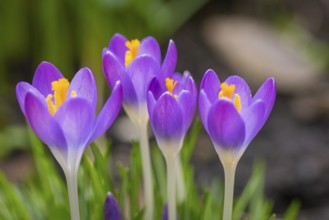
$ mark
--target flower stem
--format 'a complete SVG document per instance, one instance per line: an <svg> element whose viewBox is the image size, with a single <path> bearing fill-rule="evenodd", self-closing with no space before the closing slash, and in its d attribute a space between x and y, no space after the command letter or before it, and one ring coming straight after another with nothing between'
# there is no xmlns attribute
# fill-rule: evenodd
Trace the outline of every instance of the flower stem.
<svg viewBox="0 0 329 220"><path fill-rule="evenodd" d="M67 183L69 198L70 208L71 216L71 220L80 220L79 207L78 196L77 177L77 170L75 170L71 172L69 171L65 172L66 179Z"/></svg>
<svg viewBox="0 0 329 220"><path fill-rule="evenodd" d="M147 125L148 125L147 121L141 125L140 128L140 144L142 155L141 153L142 159L143 178L144 184L144 190L145 206L146 204L145 211L145 220L152 220L153 218L153 202L154 204L153 188L152 173L150 155L149 145L147 131Z"/></svg>
<svg viewBox="0 0 329 220"><path fill-rule="evenodd" d="M177 189L178 197L177 197L179 202L183 202L185 199L186 194L185 189L185 184L184 177L182 169L182 163L181 165L180 155L178 155L176 159L176 168L175 166L177 181L176 179L177 185Z"/></svg>
<svg viewBox="0 0 329 220"><path fill-rule="evenodd" d="M176 189L175 184L176 186L176 174L175 169L176 165L175 165L177 161L174 155L168 155L166 156L167 172L167 187L168 199L168 212L169 216L168 220L175 220L176 218L176 194L175 196Z"/></svg>
<svg viewBox="0 0 329 220"><path fill-rule="evenodd" d="M233 199L234 191L234 181L235 177L236 163L229 163L227 164L223 164L224 170L225 182L225 186L224 205L223 216L223 220L231 220L232 218Z"/></svg>

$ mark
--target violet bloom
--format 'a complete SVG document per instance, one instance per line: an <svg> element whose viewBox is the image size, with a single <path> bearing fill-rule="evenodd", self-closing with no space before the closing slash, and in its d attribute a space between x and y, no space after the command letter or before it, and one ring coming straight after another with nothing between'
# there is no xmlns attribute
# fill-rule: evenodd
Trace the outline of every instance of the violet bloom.
<svg viewBox="0 0 329 220"><path fill-rule="evenodd" d="M267 79L259 89L256 94L252 97L251 92L247 84L241 77L235 76L230 76L222 84L213 70L208 70L205 74L200 85L199 106L200 113L203 124L213 143L224 168L225 178L225 194L223 220L230 220L232 210L234 177L236 166L246 148L262 127L266 121L273 107L276 94L276 86L274 78Z"/></svg>
<svg viewBox="0 0 329 220"><path fill-rule="evenodd" d="M217 150L222 149L232 152L236 157L240 157L248 145L265 123L273 107L276 94L276 89L275 80L272 78L267 79L252 98L251 92L246 82L240 76L232 76L228 78L221 84L216 73L212 70L208 70L205 74L200 85L199 108L202 121L205 128L212 140Z"/></svg>
<svg viewBox="0 0 329 220"><path fill-rule="evenodd" d="M150 90L148 93L148 110L152 127L158 144L165 158L167 167L167 178L168 206L169 220L176 220L176 197L175 193L176 183L175 176L176 178L177 156L181 148L184 137L192 121L195 112L197 91L195 84L191 76L186 72L184 76L178 75L174 75L173 78L167 78L163 81L159 80L155 78L150 85Z"/></svg>
<svg viewBox="0 0 329 220"><path fill-rule="evenodd" d="M77 190L75 189L70 190L71 185L76 185L76 177L81 158L87 146L108 129L120 111L122 100L122 89L119 82L114 86L111 97L107 101L97 117L95 118L97 95L97 91L94 77L91 71L87 68L83 68L78 71L70 83L53 64L47 62L43 62L38 66L33 79L32 85L26 82L21 82L17 84L16 91L17 98L22 111L32 129L36 134L48 147L62 168L67 178L70 193ZM75 212L78 216L78 208L76 205L71 212ZM78 217L72 217L72 219L78 219ZM70 194L70 203L72 197Z"/></svg>
<svg viewBox="0 0 329 220"><path fill-rule="evenodd" d="M123 86L123 107L130 118L135 125L148 121L147 106L146 102L147 90L151 79L155 76L161 77L163 79L172 75L175 69L177 60L177 54L176 47L173 41L170 41L167 52L167 53L162 64L161 61L161 51L158 42L152 37L147 37L140 41L136 39L130 41L120 34L115 34L111 40L108 47L103 50L103 67L106 80L111 88L115 85L116 81L120 80Z"/></svg>
<svg viewBox="0 0 329 220"><path fill-rule="evenodd" d="M118 80L122 83L123 89L123 108L134 125L139 134L139 139L141 150L143 166L144 197L146 206L145 213L145 219L153 219L153 191L152 174L147 129L149 118L147 110L147 90L152 79L156 76L164 80L167 77L171 77L176 67L177 55L176 47L173 41L170 41L166 56L161 64L161 53L159 43L152 37L147 37L140 41L135 39L130 41L120 34L115 34L112 38L108 47L103 50L103 67L106 79L110 87L113 87Z"/></svg>
<svg viewBox="0 0 329 220"><path fill-rule="evenodd" d="M120 207L117 201L111 192L107 193L106 198L104 205L104 220L122 220L122 215Z"/></svg>
<svg viewBox="0 0 329 220"><path fill-rule="evenodd" d="M148 95L148 110L152 127L159 146L164 154L172 153L177 154L181 148L168 149L166 146L170 145L175 147L179 145L180 147L184 137L192 121L195 112L197 91L195 83L191 76L186 71L183 76L176 74L171 78L167 78L162 82L156 78L152 81Z"/></svg>

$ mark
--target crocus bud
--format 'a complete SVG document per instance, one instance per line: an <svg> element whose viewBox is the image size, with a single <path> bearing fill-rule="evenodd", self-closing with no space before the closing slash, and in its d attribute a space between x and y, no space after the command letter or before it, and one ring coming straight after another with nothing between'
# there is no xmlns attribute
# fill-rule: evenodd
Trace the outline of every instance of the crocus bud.
<svg viewBox="0 0 329 220"><path fill-rule="evenodd" d="M106 199L104 205L104 220L122 220L122 215L120 207L117 201L111 192L108 192L106 196Z"/></svg>

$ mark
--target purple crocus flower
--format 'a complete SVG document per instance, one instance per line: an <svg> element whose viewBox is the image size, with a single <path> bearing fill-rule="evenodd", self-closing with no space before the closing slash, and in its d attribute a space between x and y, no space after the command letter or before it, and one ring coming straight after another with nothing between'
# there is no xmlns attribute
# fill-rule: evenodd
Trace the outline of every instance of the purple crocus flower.
<svg viewBox="0 0 329 220"><path fill-rule="evenodd" d="M213 70L208 70L203 77L200 87L199 104L199 109L202 121L205 128L212 140L217 151L232 152L235 159L240 158L246 148L262 127L266 121L272 109L275 100L276 92L276 86L274 78L267 79L252 98L251 92L246 82L240 76L230 76L222 84Z"/></svg>
<svg viewBox="0 0 329 220"><path fill-rule="evenodd" d="M103 50L103 67L106 79L110 87L113 87L118 80L122 83L123 89L123 108L134 125L139 135L139 140L142 154L144 191L145 205L146 205L145 214L145 219L153 219L153 191L152 174L147 129L149 118L147 107L147 90L151 81L155 76L164 81L166 77L171 77L175 70L177 59L177 54L176 47L173 41L170 41L166 55L162 63L161 60L161 53L159 43L152 37L147 37L140 41L135 39L130 41L120 34L115 34L112 38L108 47Z"/></svg>
<svg viewBox="0 0 329 220"><path fill-rule="evenodd" d="M97 91L94 77L91 71L87 68L83 68L78 71L70 83L53 64L47 62L43 62L38 66L33 79L32 85L26 82L20 82L17 84L16 91L17 98L22 111L31 127L37 135L49 148L66 173L77 169L83 153L87 146L108 129L120 111L122 100L122 88L119 82L114 86L111 97L107 101L97 117L95 118L96 105L97 99Z"/></svg>
<svg viewBox="0 0 329 220"><path fill-rule="evenodd" d="M194 81L187 71L183 76L179 74L175 74L172 78L167 78L162 81L156 78L153 79L150 85L150 89L148 93L148 110L152 127L159 146L163 152L169 150L162 146L168 145L168 143L180 146L187 131L192 121L195 112L196 106L197 89ZM180 149L173 150L178 153Z"/></svg>
<svg viewBox="0 0 329 220"><path fill-rule="evenodd" d="M156 75L164 79L171 76L174 72L176 66L177 56L176 46L173 41L170 41L166 55L162 64L161 63L161 53L159 43L152 37L147 37L140 41L135 39L130 41L126 39L123 35L115 34L110 41L109 46L103 50L103 67L106 80L111 88L115 85L116 81L120 80L123 86L123 105L126 112L134 124L140 123L141 120L148 120L148 117L146 103L147 90L152 79Z"/></svg>
<svg viewBox="0 0 329 220"><path fill-rule="evenodd" d="M192 121L195 112L197 92L196 86L192 78L187 71L183 76L179 74L175 74L172 78L166 77L168 78L162 79L154 78L151 83L150 86L147 99L148 109L151 125L158 144L165 158L167 167L167 172L168 214L169 220L176 220L176 175L176 171L180 169L177 157L182 145L184 137ZM166 210L165 212L164 217L166 217Z"/></svg>
<svg viewBox="0 0 329 220"><path fill-rule="evenodd" d="M104 220L122 220L122 215L120 207L117 201L113 195L112 193L108 192L106 196L106 199L104 205Z"/></svg>

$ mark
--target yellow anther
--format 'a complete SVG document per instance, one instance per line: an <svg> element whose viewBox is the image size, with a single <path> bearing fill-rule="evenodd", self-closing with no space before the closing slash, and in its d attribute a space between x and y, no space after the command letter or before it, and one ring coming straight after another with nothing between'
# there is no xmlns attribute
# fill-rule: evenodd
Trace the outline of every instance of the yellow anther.
<svg viewBox="0 0 329 220"><path fill-rule="evenodd" d="M51 115L54 115L56 111L56 108L52 101L53 96L50 94L46 97L46 103L47 101L49 111Z"/></svg>
<svg viewBox="0 0 329 220"><path fill-rule="evenodd" d="M68 80L64 78L62 78L60 79L51 83L53 94L49 94L46 98L46 103L47 101L49 111L51 115L54 115L59 107L65 102L69 87L70 84ZM73 97L77 96L77 95L76 91L72 91L70 95Z"/></svg>
<svg viewBox="0 0 329 220"><path fill-rule="evenodd" d="M137 56L140 44L140 41L136 39L134 39L130 41L125 42L127 43L125 44L128 49L128 51L126 51L125 58L125 66L128 66L136 56Z"/></svg>
<svg viewBox="0 0 329 220"><path fill-rule="evenodd" d="M172 94L175 87L177 83L177 82L173 80L168 77L165 79L165 84L168 91Z"/></svg>
<svg viewBox="0 0 329 220"><path fill-rule="evenodd" d="M235 89L235 85L229 85L225 83L223 83L220 85L221 91L219 93L219 98L226 97L230 99L231 99L234 93Z"/></svg>
<svg viewBox="0 0 329 220"><path fill-rule="evenodd" d="M57 81L52 82L52 91L54 91L54 98L56 109L58 109L58 108L66 99L67 91L68 93L69 82L67 79L63 78L62 78Z"/></svg>
<svg viewBox="0 0 329 220"><path fill-rule="evenodd" d="M234 97L233 101L234 105L238 111L239 113L241 110L241 100L239 94L235 94L234 95L235 90L235 86L234 84L230 85L226 84L227 83L222 83L220 86L221 90L218 95L218 98L227 98L231 100L232 100L233 95L235 96Z"/></svg>
<svg viewBox="0 0 329 220"><path fill-rule="evenodd" d="M234 101L234 105L238 111L239 113L241 110L241 100L239 95L237 94L235 94Z"/></svg>

